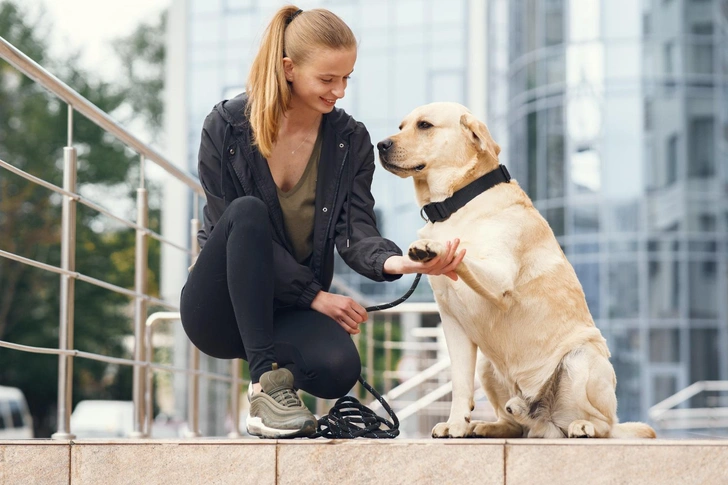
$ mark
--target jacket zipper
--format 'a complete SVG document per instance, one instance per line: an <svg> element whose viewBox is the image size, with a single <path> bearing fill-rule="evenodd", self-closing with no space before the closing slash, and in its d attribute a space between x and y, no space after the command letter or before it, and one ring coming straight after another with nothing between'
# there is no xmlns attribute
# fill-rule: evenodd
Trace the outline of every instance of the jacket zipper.
<svg viewBox="0 0 728 485"><path fill-rule="evenodd" d="M327 224L325 234L325 239L324 250L321 255L321 263L319 267L318 281L322 281L322 275L324 263L323 258L326 253L327 255L329 242L328 235L332 222L339 190L344 167L348 156L349 150L348 145L338 173L336 188L334 194L331 211Z"/></svg>

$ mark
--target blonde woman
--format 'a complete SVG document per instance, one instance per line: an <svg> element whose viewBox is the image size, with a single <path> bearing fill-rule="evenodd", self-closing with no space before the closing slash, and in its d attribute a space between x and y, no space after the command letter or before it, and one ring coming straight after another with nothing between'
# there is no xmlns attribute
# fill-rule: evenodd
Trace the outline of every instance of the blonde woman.
<svg viewBox="0 0 728 485"><path fill-rule="evenodd" d="M356 60L358 43L349 27L330 11L321 9L305 11L290 5L279 10L270 22L250 71L246 93L216 105L204 122L199 157L199 176L206 193L203 229L197 234L202 250L182 292L181 305L182 322L189 339L204 353L222 359L241 358L249 362L251 381L249 388L250 412L246 422L249 434L269 438L308 436L316 431L316 420L294 392L299 388L321 398L340 398L352 388L361 372L360 358L349 335L359 333L359 325L367 320L366 310L352 298L327 292L333 276L334 246L349 267L375 281L393 281L405 273L446 274L455 279L454 268L462 258L454 241L448 255L423 265L402 257L401 249L378 233L373 210L374 201L370 191L374 167L373 148L366 128L334 105L344 94Z"/></svg>

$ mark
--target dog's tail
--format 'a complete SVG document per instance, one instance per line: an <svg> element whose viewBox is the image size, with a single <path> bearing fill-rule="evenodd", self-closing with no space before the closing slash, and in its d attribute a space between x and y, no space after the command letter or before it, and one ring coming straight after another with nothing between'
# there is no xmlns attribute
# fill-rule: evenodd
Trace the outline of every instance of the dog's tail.
<svg viewBox="0 0 728 485"><path fill-rule="evenodd" d="M610 438L623 439L646 438L652 439L656 438L656 434L653 428L644 423L638 422L626 422L624 423L618 423L613 426L610 433Z"/></svg>

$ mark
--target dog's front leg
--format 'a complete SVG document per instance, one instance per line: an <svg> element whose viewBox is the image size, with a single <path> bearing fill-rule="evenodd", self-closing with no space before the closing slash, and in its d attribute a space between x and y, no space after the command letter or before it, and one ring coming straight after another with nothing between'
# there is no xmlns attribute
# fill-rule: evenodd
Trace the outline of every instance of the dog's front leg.
<svg viewBox="0 0 728 485"><path fill-rule="evenodd" d="M452 387L452 399L450 415L447 422L437 424L432 431L433 438L458 437L464 437L468 435L471 412L474 406L473 396L474 392L474 377L476 358L476 346L466 334L458 322L443 315L443 328L451 361Z"/></svg>
<svg viewBox="0 0 728 485"><path fill-rule="evenodd" d="M458 265L455 271L462 281L474 291L485 298L491 303L503 311L507 311L513 304L513 290L518 269L516 264L505 247L501 249L498 257L486 261L466 254L462 262ZM414 261L426 262L445 252L446 248L444 244L438 241L426 239L421 239L411 244L408 250L408 257Z"/></svg>
<svg viewBox="0 0 728 485"><path fill-rule="evenodd" d="M465 284L504 312L509 310L513 303L513 292L517 268L514 262L506 256L497 259L485 261L466 256L458 266L455 271Z"/></svg>

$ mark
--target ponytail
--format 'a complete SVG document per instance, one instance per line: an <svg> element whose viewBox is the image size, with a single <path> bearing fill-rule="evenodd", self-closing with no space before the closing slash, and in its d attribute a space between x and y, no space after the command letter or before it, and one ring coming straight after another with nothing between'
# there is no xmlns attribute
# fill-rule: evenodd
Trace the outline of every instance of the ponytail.
<svg viewBox="0 0 728 485"><path fill-rule="evenodd" d="M247 112L254 134L254 142L265 158L269 157L276 141L277 131L281 117L288 107L291 95L283 67L285 29L294 13L298 11L297 7L291 5L282 8L277 12L264 33L260 48L251 66L246 91L248 95Z"/></svg>
<svg viewBox="0 0 728 485"><path fill-rule="evenodd" d="M356 48L356 40L350 28L336 15L325 9L303 11L290 4L277 11L264 33L259 50L251 66L246 88L248 98L246 113L253 131L253 141L263 156L269 158L276 140L281 118L290 105L291 90L284 71L283 58L287 56L296 63L305 63L314 49L322 47L331 49Z"/></svg>

